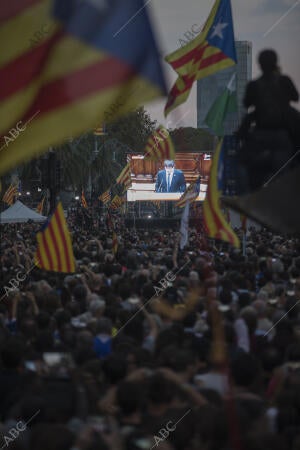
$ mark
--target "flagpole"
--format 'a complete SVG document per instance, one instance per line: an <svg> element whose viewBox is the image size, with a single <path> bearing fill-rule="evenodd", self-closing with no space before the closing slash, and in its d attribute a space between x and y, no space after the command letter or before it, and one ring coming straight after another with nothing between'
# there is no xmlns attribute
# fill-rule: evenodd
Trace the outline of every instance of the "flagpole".
<svg viewBox="0 0 300 450"><path fill-rule="evenodd" d="M136 234L136 229L135 214L135 208L133 208L133 215L134 229L134 230Z"/></svg>
<svg viewBox="0 0 300 450"><path fill-rule="evenodd" d="M242 247L243 253L242 253L245 258L246 255L246 233L244 230L243 232Z"/></svg>

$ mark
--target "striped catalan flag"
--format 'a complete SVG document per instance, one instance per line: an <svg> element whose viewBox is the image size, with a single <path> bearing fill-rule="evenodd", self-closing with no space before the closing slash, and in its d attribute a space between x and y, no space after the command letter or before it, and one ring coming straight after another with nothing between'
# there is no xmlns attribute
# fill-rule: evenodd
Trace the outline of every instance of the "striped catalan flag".
<svg viewBox="0 0 300 450"><path fill-rule="evenodd" d="M0 21L0 39L7 44L1 49L0 64L0 148L0 175L45 151L51 146L57 146L71 136L75 137L94 128L95 124L107 122L106 117L109 112L111 121L135 109L142 104L164 95L166 91L159 54L148 16L148 10L145 0L81 0L14 0L1 2ZM39 41L32 45L32 38L42 29ZM139 95L130 95L135 89L139 91ZM112 113L112 106L120 103L120 107L114 108ZM18 137L12 140L11 135Z"/></svg>
<svg viewBox="0 0 300 450"><path fill-rule="evenodd" d="M200 190L200 183L201 179L199 176L198 179L189 185L189 186L175 205L176 207L180 207L183 208L188 202L191 203L196 200L199 194Z"/></svg>
<svg viewBox="0 0 300 450"><path fill-rule="evenodd" d="M55 210L43 226L40 232L37 233L37 250L35 256L35 262L38 267L45 270L50 271L66 273L71 273L75 272L75 260L73 252L71 238L64 215L62 204L59 202Z"/></svg>
<svg viewBox="0 0 300 450"><path fill-rule="evenodd" d="M15 197L17 194L18 190L16 185L10 185L6 192L5 193L2 199L2 201L9 205L12 205L14 202Z"/></svg>
<svg viewBox="0 0 300 450"><path fill-rule="evenodd" d="M149 138L146 145L144 158L151 160L157 160L155 161L166 159L171 160L175 160L175 151L173 143L168 131L161 125Z"/></svg>
<svg viewBox="0 0 300 450"><path fill-rule="evenodd" d="M236 64L237 59L235 46L231 4L231 0L216 0L202 32L193 40L187 44L166 57L166 61L171 65L178 75L177 81L171 90L165 108L165 115L187 100L194 81L201 79Z"/></svg>
<svg viewBox="0 0 300 450"><path fill-rule="evenodd" d="M206 231L209 237L225 241L238 248L240 247L240 241L226 220L220 206L220 198L222 194L222 189L224 166L222 146L223 146L223 138L218 145L213 160L210 175L207 191L203 206L204 226L205 224Z"/></svg>
<svg viewBox="0 0 300 450"><path fill-rule="evenodd" d="M127 163L127 164L121 172L119 176L118 176L116 180L117 184L123 184L126 190L131 186L131 172L130 163Z"/></svg>
<svg viewBox="0 0 300 450"><path fill-rule="evenodd" d="M105 204L109 203L111 199L111 194L109 190L106 191L97 198Z"/></svg>
<svg viewBox="0 0 300 450"><path fill-rule="evenodd" d="M112 250L114 254L116 254L118 249L118 239L117 235L115 231L113 231L112 240Z"/></svg>
<svg viewBox="0 0 300 450"><path fill-rule="evenodd" d="M83 207L83 208L87 209L88 207L84 192L82 189L81 198L81 203Z"/></svg>
<svg viewBox="0 0 300 450"><path fill-rule="evenodd" d="M45 198L45 196L44 196L39 204L38 203L37 209L36 209L39 214L42 214L43 213L43 209Z"/></svg>
<svg viewBox="0 0 300 450"><path fill-rule="evenodd" d="M240 217L241 227L244 233L248 232L247 231L247 216L243 214L240 214Z"/></svg>
<svg viewBox="0 0 300 450"><path fill-rule="evenodd" d="M123 201L121 197L117 195L115 195L111 202L110 207L110 209L114 210L118 209L122 205Z"/></svg>
<svg viewBox="0 0 300 450"><path fill-rule="evenodd" d="M94 135L99 136L103 136L107 134L106 131L105 125L103 125L94 129Z"/></svg>

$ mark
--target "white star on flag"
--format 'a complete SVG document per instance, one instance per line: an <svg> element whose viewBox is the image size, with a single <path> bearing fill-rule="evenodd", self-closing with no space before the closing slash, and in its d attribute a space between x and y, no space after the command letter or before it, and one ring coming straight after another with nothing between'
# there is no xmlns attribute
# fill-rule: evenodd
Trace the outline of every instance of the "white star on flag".
<svg viewBox="0 0 300 450"><path fill-rule="evenodd" d="M227 27L228 25L228 23L222 23L220 22L212 28L214 28L214 30L211 36L211 40L214 36L217 36L223 39L223 29Z"/></svg>

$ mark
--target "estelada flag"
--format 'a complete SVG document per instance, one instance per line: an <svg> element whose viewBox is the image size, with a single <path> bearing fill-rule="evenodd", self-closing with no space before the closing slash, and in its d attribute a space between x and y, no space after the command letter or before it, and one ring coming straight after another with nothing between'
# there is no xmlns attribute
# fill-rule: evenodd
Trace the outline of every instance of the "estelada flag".
<svg viewBox="0 0 300 450"><path fill-rule="evenodd" d="M153 134L149 138L146 145L144 159L149 159L158 161L165 159L171 160L175 159L175 151L173 143L169 133L163 126L159 126Z"/></svg>
<svg viewBox="0 0 300 450"><path fill-rule="evenodd" d="M158 51L148 16L145 0L77 0L16 0L1 2L0 23L1 42L8 43L1 49L0 66L0 148L0 175L45 151L51 146L55 147L71 136L75 137L94 128L97 123L107 123L107 116L112 121L153 99L165 95L166 90ZM39 40L34 42L29 41L41 30ZM139 95L132 94L138 89Z"/></svg>
<svg viewBox="0 0 300 450"><path fill-rule="evenodd" d="M165 109L165 115L187 100L194 81L201 79L236 64L237 59L236 54L234 32L231 5L231 0L216 0L211 12L201 33L195 39L166 57L166 61L171 65L178 75L177 81L170 91Z"/></svg>
<svg viewBox="0 0 300 450"><path fill-rule="evenodd" d="M219 143L215 153L213 159L206 196L203 205L203 211L204 223L208 236L215 239L219 239L225 241L238 248L240 247L240 243L239 239L231 227L227 222L221 209L220 200L222 193L222 188L224 180L224 152L222 151L223 143L223 138Z"/></svg>
<svg viewBox="0 0 300 450"><path fill-rule="evenodd" d="M123 184L126 190L131 184L131 172L130 163L127 163L127 164L121 172L119 176L117 177L116 182L118 184Z"/></svg>
<svg viewBox="0 0 300 450"><path fill-rule="evenodd" d="M75 272L76 265L72 247L71 237L65 220L63 208L61 202L59 202L55 210L37 234L37 250L35 256L35 264L40 268L49 271L67 273L71 273Z"/></svg>

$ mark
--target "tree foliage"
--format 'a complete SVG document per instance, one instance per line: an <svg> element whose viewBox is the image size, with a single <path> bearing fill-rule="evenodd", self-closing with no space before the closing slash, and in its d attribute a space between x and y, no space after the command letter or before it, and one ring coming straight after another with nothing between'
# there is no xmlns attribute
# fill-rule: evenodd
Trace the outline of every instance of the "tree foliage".
<svg viewBox="0 0 300 450"><path fill-rule="evenodd" d="M206 152L214 150L214 137L205 130L190 127L175 129L170 131L170 135L172 139L175 146L175 150L178 152Z"/></svg>
<svg viewBox="0 0 300 450"><path fill-rule="evenodd" d="M128 146L131 151L136 152L143 152L148 138L151 133L155 130L156 126L156 121L152 121L149 115L142 106L141 108L121 118L115 122L107 125L107 129L109 137L112 137L118 140L122 143Z"/></svg>
<svg viewBox="0 0 300 450"><path fill-rule="evenodd" d="M103 136L95 136L92 131L73 139L69 139L60 146L56 148L58 158L61 162L63 185L64 188L79 189L87 186L90 175L95 188L102 192L109 187L118 175L126 163L126 153L131 152L143 151L148 137L155 128L156 122L152 121L150 117L143 108L140 108L114 122L106 125L106 134Z"/></svg>
<svg viewBox="0 0 300 450"><path fill-rule="evenodd" d="M76 189L85 185L88 178L90 163L93 151L93 143L92 141L93 135L88 133L77 138L64 142L62 145L55 149L57 152L57 157L61 163L63 187L68 189Z"/></svg>
<svg viewBox="0 0 300 450"><path fill-rule="evenodd" d="M87 187L90 175L95 190L102 192L112 184L126 163L126 153L133 152L143 153L148 138L154 131L157 126L156 121L152 121L148 114L143 107L136 110L112 123L106 124L106 135L96 137L92 131L66 141L61 145L56 147L57 158L61 163L61 189L79 190ZM214 139L209 133L203 130L188 127L170 130L170 134L173 140L176 151L183 152L212 151L214 147L213 143ZM22 167L22 181L32 176L32 168L30 163Z"/></svg>

